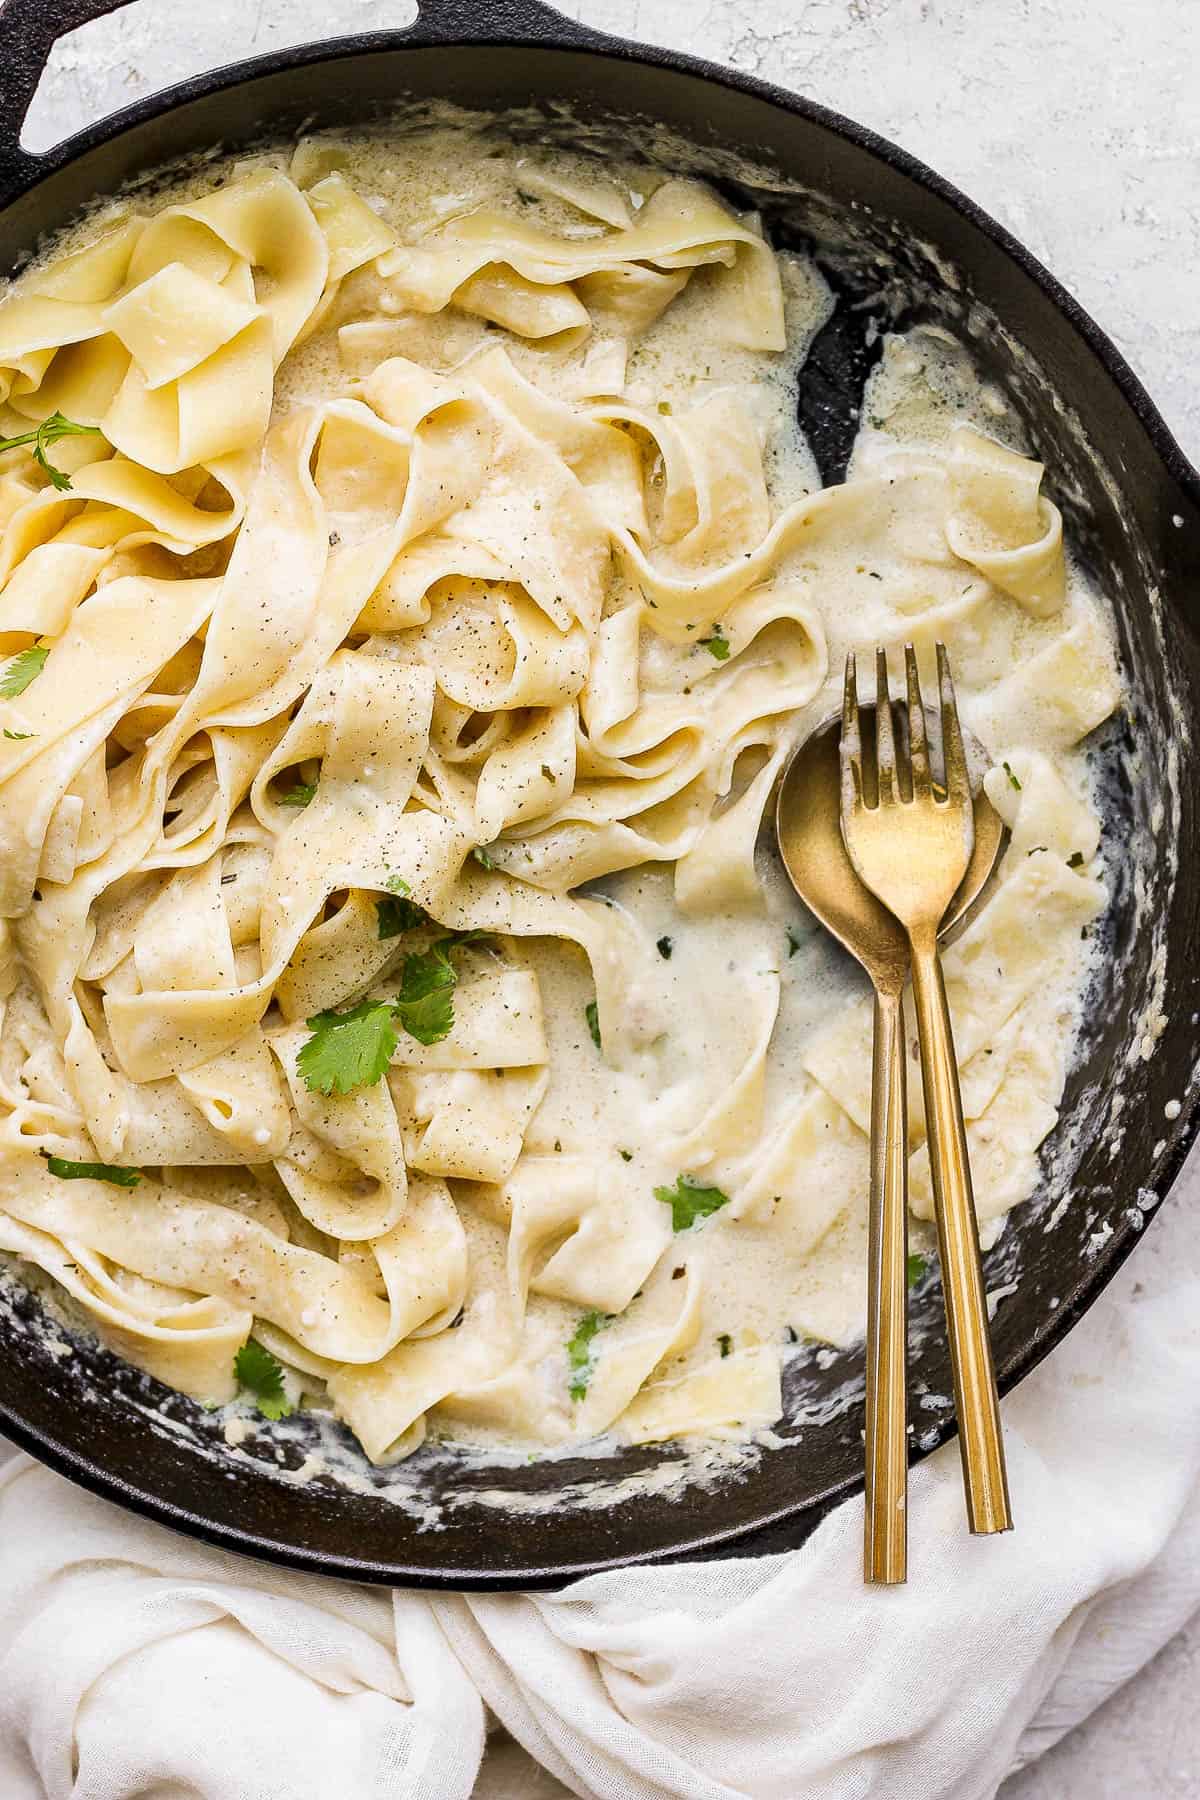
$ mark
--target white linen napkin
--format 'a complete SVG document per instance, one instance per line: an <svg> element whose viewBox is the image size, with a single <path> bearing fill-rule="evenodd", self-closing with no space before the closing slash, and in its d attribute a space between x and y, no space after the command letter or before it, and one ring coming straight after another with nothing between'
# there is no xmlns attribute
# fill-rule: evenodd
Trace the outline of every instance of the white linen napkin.
<svg viewBox="0 0 1200 1800"><path fill-rule="evenodd" d="M195 1544L91 1497L20 1455L0 1470L0 1792L6 1800L383 1800L468 1800L483 1751L486 1703L519 1741L577 1795L606 1800L851 1800L989 1800L1008 1771L1044 1750L1154 1654L1200 1605L1200 1268L1189 1217L1200 1174L1194 1165L1162 1222L1090 1315L1004 1405L1017 1533L1005 1539L972 1539L964 1532L957 1448L937 1452L912 1475L910 1581L904 1590L861 1587L861 1500L842 1506L797 1553L593 1577L557 1595L423 1597L292 1575Z"/></svg>

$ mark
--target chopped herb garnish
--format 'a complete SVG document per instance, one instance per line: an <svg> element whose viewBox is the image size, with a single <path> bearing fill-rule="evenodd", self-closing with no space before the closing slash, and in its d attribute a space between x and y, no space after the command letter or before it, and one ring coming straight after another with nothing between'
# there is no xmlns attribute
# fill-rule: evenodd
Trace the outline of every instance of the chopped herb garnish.
<svg viewBox="0 0 1200 1800"><path fill-rule="evenodd" d="M491 871L495 869L496 865L489 852L488 848L483 846L476 846L471 853L474 859L486 870Z"/></svg>
<svg viewBox="0 0 1200 1800"><path fill-rule="evenodd" d="M592 1341L596 1335L610 1320L610 1316L594 1310L582 1315L574 1333L567 1343L568 1364L571 1372L568 1391L572 1400L577 1401L584 1399L590 1381L593 1364Z"/></svg>
<svg viewBox="0 0 1200 1800"><path fill-rule="evenodd" d="M1017 791L1021 791L1022 787L1022 783L1014 773L1007 761L1003 761L1002 767L1011 786Z"/></svg>
<svg viewBox="0 0 1200 1800"><path fill-rule="evenodd" d="M385 879L383 885L388 892L400 896L407 896L411 894L410 884L400 874L389 874Z"/></svg>
<svg viewBox="0 0 1200 1800"><path fill-rule="evenodd" d="M312 1035L299 1052L296 1065L310 1090L327 1094L344 1094L382 1079L398 1042L396 1023L425 1046L442 1040L452 1028L454 1016L452 994L458 978L449 953L455 946L472 942L486 934L472 931L441 938L425 952L407 954L402 965L400 990L394 1000L365 1000L347 1011L327 1010L306 1020Z"/></svg>
<svg viewBox="0 0 1200 1800"><path fill-rule="evenodd" d="M717 1338L721 1359L727 1358L731 1354L732 1348L732 1339L730 1334L726 1333L721 1333Z"/></svg>
<svg viewBox="0 0 1200 1800"><path fill-rule="evenodd" d="M309 783L297 783L290 789L280 796L280 804L287 806L301 808L306 807L316 795L318 785L316 781Z"/></svg>
<svg viewBox="0 0 1200 1800"><path fill-rule="evenodd" d="M597 1050L602 1050L602 1044L598 1016L598 1003L594 999L585 1006L585 1016L590 1034Z"/></svg>
<svg viewBox="0 0 1200 1800"><path fill-rule="evenodd" d="M59 1178L67 1180L84 1179L100 1181L126 1188L133 1188L140 1182L141 1174L137 1169L96 1162L74 1161L41 1151L50 1173Z"/></svg>
<svg viewBox="0 0 1200 1800"><path fill-rule="evenodd" d="M483 928L474 928L465 930L456 931L439 941L453 948L488 941L491 936L490 932Z"/></svg>
<svg viewBox="0 0 1200 1800"><path fill-rule="evenodd" d="M1067 860L1067 866L1072 869L1082 868L1086 860L1082 852L1074 851Z"/></svg>
<svg viewBox="0 0 1200 1800"><path fill-rule="evenodd" d="M707 638L698 640L698 646L707 649L716 661L722 662L728 659L730 652L730 646L728 641L722 633L720 625L714 625L712 632Z"/></svg>
<svg viewBox="0 0 1200 1800"><path fill-rule="evenodd" d="M361 1086L370 1085L382 1079L398 1042L391 1003L387 1001L364 1001L344 1012L328 1009L306 1020L311 1035L297 1055L297 1068L310 1091L331 1095L344 1095Z"/></svg>
<svg viewBox="0 0 1200 1800"><path fill-rule="evenodd" d="M277 1359L252 1337L237 1352L234 1362L235 1375L242 1389L251 1395L258 1410L268 1420L277 1421L290 1415L294 1410L285 1393L283 1370Z"/></svg>
<svg viewBox="0 0 1200 1800"><path fill-rule="evenodd" d="M656 948L660 956L665 960L670 960L673 950L673 939L669 936L663 936L658 939L656 943Z"/></svg>
<svg viewBox="0 0 1200 1800"><path fill-rule="evenodd" d="M28 445L32 447L32 454L57 491L67 491L72 487L70 476L50 461L46 451L51 445L69 436L100 435L98 427L78 424L57 411L45 418L33 431L10 437L0 437L0 452Z"/></svg>
<svg viewBox="0 0 1200 1800"><path fill-rule="evenodd" d="M29 647L12 657L0 671L0 698L14 698L23 693L42 672L49 654L49 646L40 644Z"/></svg>
<svg viewBox="0 0 1200 1800"><path fill-rule="evenodd" d="M633 1153L626 1149L620 1148L618 1153L626 1163L633 1161Z"/></svg>
<svg viewBox="0 0 1200 1800"><path fill-rule="evenodd" d="M684 1173L677 1176L674 1188L659 1186L654 1189L654 1197L671 1208L673 1230L677 1233L690 1229L697 1220L708 1216L728 1204L730 1197L717 1187L704 1185Z"/></svg>
<svg viewBox="0 0 1200 1800"><path fill-rule="evenodd" d="M927 1271L928 1265L926 1259L918 1254L910 1254L907 1259L907 1284L909 1288L916 1286L923 1278Z"/></svg>
<svg viewBox="0 0 1200 1800"><path fill-rule="evenodd" d="M425 1046L442 1040L450 1031L454 1018L452 992L457 983L457 973L450 959L449 949L454 940L445 937L432 945L427 952L407 955L402 966L401 988L394 1006L394 1014L406 1031Z"/></svg>
<svg viewBox="0 0 1200 1800"><path fill-rule="evenodd" d="M15 731L5 728L3 732L4 738L11 741L22 741L30 739L36 735L32 733Z"/></svg>
<svg viewBox="0 0 1200 1800"><path fill-rule="evenodd" d="M791 927L788 927L786 933L788 945L788 955L789 959L795 955L802 946L802 940Z"/></svg>
<svg viewBox="0 0 1200 1800"><path fill-rule="evenodd" d="M793 1327L789 1325L786 1328L788 1340L790 1343L794 1344L800 1341L798 1335Z"/></svg>
<svg viewBox="0 0 1200 1800"><path fill-rule="evenodd" d="M376 901L379 940L386 940L414 929L428 920L428 915L422 907L404 896L388 894Z"/></svg>
<svg viewBox="0 0 1200 1800"><path fill-rule="evenodd" d="M1027 853L1028 857L1038 853L1047 853L1047 846L1041 845L1031 847Z"/></svg>

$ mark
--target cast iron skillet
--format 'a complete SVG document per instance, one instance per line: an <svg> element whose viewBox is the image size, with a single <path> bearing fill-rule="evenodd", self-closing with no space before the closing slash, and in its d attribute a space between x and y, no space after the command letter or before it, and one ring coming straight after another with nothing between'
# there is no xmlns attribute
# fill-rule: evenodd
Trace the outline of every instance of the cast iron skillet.
<svg viewBox="0 0 1200 1800"><path fill-rule="evenodd" d="M841 478L880 325L946 321L966 336L986 374L1002 386L1048 465L1076 541L1116 606L1132 702L1097 747L1114 812L1143 828L1152 907L1135 915L1130 856L1118 855L1105 978L1092 1003L1096 1022L1063 1102L1077 1141L1056 1132L1039 1197L1018 1211L987 1263L990 1286L1018 1280L993 1326L1002 1390L1011 1389L1081 1316L1122 1261L1180 1168L1200 1120L1191 1081L1197 1058L1200 950L1200 755L1188 731L1200 717L1200 645L1194 596L1200 581L1200 485L1143 389L1107 338L1027 252L962 195L903 152L849 121L762 82L658 49L633 46L576 26L533 0L424 0L415 27L283 51L178 85L36 157L19 148L20 127L55 37L120 5L121 0L8 0L0 12L0 270L91 200L172 157L318 124L358 123L406 98L444 97L470 107L544 110L543 133L573 141L588 120L596 143L629 143L653 120L696 145L695 156L734 200L760 205L776 241L812 248L840 298L802 378L801 414L827 481ZM603 1464L578 1458L480 1473L432 1450L350 1492L322 1476L297 1486L280 1477L316 1446L315 1425L292 1422L235 1458L203 1411L80 1339L71 1357L54 1356L36 1329L40 1303L18 1286L0 1308L0 1427L44 1461L94 1491L208 1541L296 1566L373 1581L472 1588L550 1585L598 1568L676 1556L760 1553L795 1545L860 1482L859 1352L798 1366L789 1378L790 1427L750 1468L710 1484L626 1490L601 1507L580 1504L583 1485L623 1480L681 1453L629 1450ZM918 1453L952 1433L939 1295L920 1292L913 1390ZM451 1499L434 1530L378 1496L387 1481L409 1483L423 1500ZM723 156L731 146L778 170L785 180L748 190ZM1166 986L1155 988L1153 918L1162 919ZM516 1491L537 1510L484 1503L479 1489ZM1148 1030L1157 1047L1147 1060L1137 1050Z"/></svg>

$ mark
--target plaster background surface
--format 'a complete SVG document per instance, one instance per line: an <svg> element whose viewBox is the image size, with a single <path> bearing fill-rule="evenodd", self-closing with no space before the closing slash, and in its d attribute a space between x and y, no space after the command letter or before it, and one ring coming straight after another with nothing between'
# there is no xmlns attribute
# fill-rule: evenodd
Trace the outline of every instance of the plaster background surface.
<svg viewBox="0 0 1200 1800"><path fill-rule="evenodd" d="M1189 0L965 0L562 0L561 10L613 33L684 49L791 86L895 139L968 192L1029 245L1108 330L1148 386L1189 456L1200 461L1200 137L1200 6ZM232 59L323 36L406 24L416 8L405 0L208 0L199 8L171 0L138 1L60 42L27 124L26 142L37 149L160 86ZM1195 1621L1147 1668L1035 1765L1003 1784L1001 1800L1181 1800L1200 1794L1200 1621ZM1200 1268L1191 1215L1200 1198L1200 1164L1194 1159L1144 1245L1117 1280L1163 1289ZM481 1779L477 1800L550 1800L567 1793L512 1743L494 1746Z"/></svg>

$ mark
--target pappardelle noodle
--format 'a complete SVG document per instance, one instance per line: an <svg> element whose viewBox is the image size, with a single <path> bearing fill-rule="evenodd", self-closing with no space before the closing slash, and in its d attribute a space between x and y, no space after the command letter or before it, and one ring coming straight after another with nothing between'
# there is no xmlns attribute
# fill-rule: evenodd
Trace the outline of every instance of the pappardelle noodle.
<svg viewBox="0 0 1200 1800"><path fill-rule="evenodd" d="M948 642L966 719L994 758L987 788L1013 831L999 892L946 959L980 1209L990 1231L1037 1183L1037 1149L1056 1121L1093 920L1106 902L1080 743L1120 698L1104 612L1068 566L1040 466L978 428L987 420L938 398L935 350L889 339L848 480L822 489L794 421L795 370L833 302L819 276L698 181L521 149L493 131L436 131L403 140L325 139L186 179L153 206L117 205L14 281L0 307L0 1111L0 1248L47 1274L123 1357L202 1402L332 1407L379 1463L408 1454L427 1433L548 1447L612 1432L634 1441L765 1428L781 1417L780 1366L796 1344L852 1338L862 1321L871 1017L862 987L801 917L760 839L764 809L788 747L830 711L846 647ZM912 1205L932 1216L917 1080L912 1078Z"/></svg>

